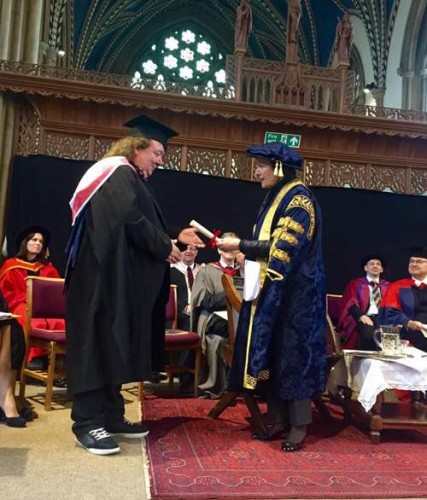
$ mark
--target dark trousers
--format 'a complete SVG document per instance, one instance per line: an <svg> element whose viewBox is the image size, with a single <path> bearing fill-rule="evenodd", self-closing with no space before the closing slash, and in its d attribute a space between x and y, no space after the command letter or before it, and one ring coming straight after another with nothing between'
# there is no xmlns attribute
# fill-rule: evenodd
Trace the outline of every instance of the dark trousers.
<svg viewBox="0 0 427 500"><path fill-rule="evenodd" d="M276 424L282 425L285 427L288 423L292 426L301 426L310 424L312 422L311 401L310 399L299 400L295 401L285 401L279 398L273 398L267 400L269 415L275 425Z"/></svg>
<svg viewBox="0 0 427 500"><path fill-rule="evenodd" d="M273 424L277 424L285 427L289 424L292 426L301 426L310 424L312 422L311 399L295 400L284 400L277 396L268 382L263 389L264 394L267 402L269 416Z"/></svg>
<svg viewBox="0 0 427 500"><path fill-rule="evenodd" d="M91 391L73 394L73 403L71 417L74 422L72 429L76 436L101 427L108 427L109 423L115 422L123 420L125 411L123 397L120 391L122 386L119 385L107 386Z"/></svg>
<svg viewBox="0 0 427 500"><path fill-rule="evenodd" d="M380 350L374 340L374 332L377 327L368 325L358 321L356 327L358 334L357 345L357 349L364 350ZM375 322L376 317L370 317L373 321L375 326Z"/></svg>

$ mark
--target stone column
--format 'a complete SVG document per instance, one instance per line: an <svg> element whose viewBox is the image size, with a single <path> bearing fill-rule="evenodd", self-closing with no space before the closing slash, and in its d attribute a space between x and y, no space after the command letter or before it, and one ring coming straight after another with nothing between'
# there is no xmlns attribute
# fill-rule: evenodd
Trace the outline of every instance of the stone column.
<svg viewBox="0 0 427 500"><path fill-rule="evenodd" d="M378 89L373 89L372 88L371 93L374 98L376 102L376 106L379 107L383 107L384 105L385 88L376 88Z"/></svg>
<svg viewBox="0 0 427 500"><path fill-rule="evenodd" d="M413 105L413 80L416 72L402 69L398 67L397 74L402 77L402 109L412 109Z"/></svg>
<svg viewBox="0 0 427 500"><path fill-rule="evenodd" d="M11 34L12 24L12 8L13 0L4 0L0 4L1 9L0 10L0 60L5 60L9 59L9 51Z"/></svg>
<svg viewBox="0 0 427 500"><path fill-rule="evenodd" d="M2 247L5 231L5 215L8 183L9 177L10 163L12 155L13 145L13 137L15 109L14 103L11 97L7 98L6 94L2 93L0 96L0 118L3 124L0 131L0 216L0 239Z"/></svg>
<svg viewBox="0 0 427 500"><path fill-rule="evenodd" d="M27 0L15 0L12 18L12 31L10 51L9 55L9 59L13 61L21 61L23 58L23 48L25 40L25 30L26 22L28 22L25 17L26 13L26 4Z"/></svg>
<svg viewBox="0 0 427 500"><path fill-rule="evenodd" d="M39 45L41 30L43 6L43 0L0 0L0 60L21 61L38 64ZM10 164L13 152L13 137L16 109L15 98L9 93L0 91L0 246L3 241L4 231L5 209L7 190L10 168Z"/></svg>
<svg viewBox="0 0 427 500"><path fill-rule="evenodd" d="M427 112L427 68L425 68L420 72L421 82L420 88L421 90L421 111Z"/></svg>
<svg viewBox="0 0 427 500"><path fill-rule="evenodd" d="M27 0L27 11L26 22L27 29L23 57L23 61L36 64L38 63L39 50L39 46L41 35L42 18L43 8L43 0Z"/></svg>

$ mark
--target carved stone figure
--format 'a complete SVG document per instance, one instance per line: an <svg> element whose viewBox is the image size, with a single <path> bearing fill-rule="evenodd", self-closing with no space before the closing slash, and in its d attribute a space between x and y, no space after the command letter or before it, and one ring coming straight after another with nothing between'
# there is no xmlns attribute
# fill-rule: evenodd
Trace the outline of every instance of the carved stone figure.
<svg viewBox="0 0 427 500"><path fill-rule="evenodd" d="M336 32L336 48L338 57L338 61L343 62L349 62L349 57L352 44L353 30L349 14L344 12L342 19L338 21Z"/></svg>
<svg viewBox="0 0 427 500"><path fill-rule="evenodd" d="M297 35L302 9L301 4L301 0L288 0L288 42L295 43L297 42Z"/></svg>
<svg viewBox="0 0 427 500"><path fill-rule="evenodd" d="M236 11L235 38L235 51L246 52L248 39L250 33L252 29L252 12L249 0L242 0Z"/></svg>

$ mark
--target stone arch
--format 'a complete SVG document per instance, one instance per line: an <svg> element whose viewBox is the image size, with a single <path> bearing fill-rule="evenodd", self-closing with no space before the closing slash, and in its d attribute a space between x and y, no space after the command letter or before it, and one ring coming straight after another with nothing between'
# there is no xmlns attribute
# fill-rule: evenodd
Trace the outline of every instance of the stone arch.
<svg viewBox="0 0 427 500"><path fill-rule="evenodd" d="M402 107L406 109L427 111L427 6L426 2L413 2L410 10L403 40L399 73L403 80L402 91Z"/></svg>

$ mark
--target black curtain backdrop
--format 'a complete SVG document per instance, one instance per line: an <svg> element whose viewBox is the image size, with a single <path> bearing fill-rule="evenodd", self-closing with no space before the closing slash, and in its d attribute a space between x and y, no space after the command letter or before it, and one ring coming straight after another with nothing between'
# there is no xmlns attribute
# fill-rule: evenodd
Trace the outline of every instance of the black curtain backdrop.
<svg viewBox="0 0 427 500"><path fill-rule="evenodd" d="M427 243L425 231L427 208L427 197L411 196L352 189L314 187L313 190L322 208L324 224L324 251L328 293L341 293L349 279L363 274L359 262L365 253L379 252L385 256L388 262L387 279L394 280L407 275L408 247ZM50 230L52 236L50 246L52 261L63 274L65 267L64 249L69 236L71 217L68 203L80 178L92 162L70 160L40 155L26 157L17 156L13 160L6 224L9 256L16 253L16 236L21 229L32 224L43 224ZM169 225L184 226L193 218L212 230L234 231L244 238L250 237L256 215L265 193L257 183L227 179L198 174L158 169L150 179ZM216 252L210 249L202 249L198 256L198 262L208 262L217 258Z"/></svg>

